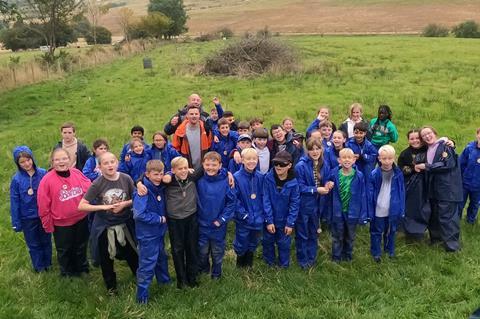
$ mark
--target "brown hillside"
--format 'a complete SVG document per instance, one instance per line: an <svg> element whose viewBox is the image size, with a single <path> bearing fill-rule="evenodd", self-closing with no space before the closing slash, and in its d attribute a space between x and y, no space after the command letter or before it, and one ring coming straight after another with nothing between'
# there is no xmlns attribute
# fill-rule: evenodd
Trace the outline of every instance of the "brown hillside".
<svg viewBox="0 0 480 319"><path fill-rule="evenodd" d="M268 26L271 31L286 33L411 33L420 32L424 26L430 23L439 23L451 26L465 20L470 19L480 21L480 1L465 0L449 1L434 1L406 0L402 1L380 0L265 0L184 0L190 18L188 22L189 34L194 35L210 32L223 26L227 26L236 32L253 31ZM116 34L121 34L116 19L118 8L114 8L107 16L103 17L103 23ZM148 0L126 0L127 4L139 15L145 14Z"/></svg>

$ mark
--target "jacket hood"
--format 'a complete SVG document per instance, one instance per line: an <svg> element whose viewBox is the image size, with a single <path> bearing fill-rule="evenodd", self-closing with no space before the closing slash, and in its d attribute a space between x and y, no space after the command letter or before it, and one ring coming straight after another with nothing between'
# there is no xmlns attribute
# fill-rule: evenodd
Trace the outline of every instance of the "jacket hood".
<svg viewBox="0 0 480 319"><path fill-rule="evenodd" d="M14 161L17 166L18 170L22 170L18 163L19 157L20 157L20 153L24 152L29 154L32 158L33 163L33 167L36 169L35 157L34 159L33 154L33 153L29 147L24 145L20 146L18 146L14 148L13 153L13 157Z"/></svg>

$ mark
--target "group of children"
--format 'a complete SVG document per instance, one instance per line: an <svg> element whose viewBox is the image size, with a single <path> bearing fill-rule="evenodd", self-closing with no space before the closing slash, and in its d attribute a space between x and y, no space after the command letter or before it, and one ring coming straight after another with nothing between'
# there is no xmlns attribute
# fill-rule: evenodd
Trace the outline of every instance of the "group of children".
<svg viewBox="0 0 480 319"><path fill-rule="evenodd" d="M294 232L296 258L300 268L314 267L317 254L318 238L323 229L329 228L332 236L332 261L352 261L356 227L370 223L371 255L376 262L381 262L382 250L394 258L396 231L401 227L410 235L422 235L428 228L432 241L440 240L449 252L459 250L459 218L468 197L467 222L475 223L480 197L480 128L477 132L477 141L470 143L461 155L458 167L455 154L448 139L436 138L436 132L430 126L408 134L409 148L400 154L399 165L395 165L396 151L389 143L397 142L398 133L391 120L391 109L385 105L380 106L377 117L369 123L362 119L362 106L356 103L351 106L349 116L338 131L329 119L329 109L323 106L307 131L305 146L303 135L296 132L291 118L286 118L281 125L273 125L269 135L261 119L236 123L231 112L224 112L217 98L211 116L201 122L206 135L211 136L209 147L201 152L201 162L194 169L183 153L195 150L179 143L190 135L188 126L182 124L179 116L172 118L169 127L177 126L173 137L178 143L173 146L164 132L155 132L151 146L143 141L144 131L139 125L131 129L132 141L124 146L119 159L110 152L107 140L100 139L93 142L93 155L86 159L81 142L76 140L74 124L67 123L62 126L62 141L53 149L49 173L36 166L31 150L26 145L15 148L13 156L18 169L12 180L10 191L13 230L24 232L35 271L40 272L50 269L52 249L50 233L53 233L61 275L76 276L89 271L86 250L88 236L94 264L100 265L105 285L112 295L118 291L113 259L126 260L137 281L137 302L148 303L148 289L155 275L159 284L171 283L164 240L168 229L178 288L198 286L197 277L200 272L210 274L213 280L221 278L228 222L235 221L234 249L238 267L252 267L257 246L262 243L264 260L269 266L289 267L292 236ZM463 174L464 196L461 186L460 169ZM83 160L83 174L77 169ZM445 198L445 191L452 197Z"/></svg>

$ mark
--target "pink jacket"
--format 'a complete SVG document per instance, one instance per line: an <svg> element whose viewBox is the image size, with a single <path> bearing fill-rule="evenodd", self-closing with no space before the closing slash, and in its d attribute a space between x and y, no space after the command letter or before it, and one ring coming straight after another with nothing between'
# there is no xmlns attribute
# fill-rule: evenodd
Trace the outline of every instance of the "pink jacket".
<svg viewBox="0 0 480 319"><path fill-rule="evenodd" d="M80 171L74 168L70 168L70 176L65 178L60 176L53 170L49 171L40 182L37 197L39 212L43 227L48 234L54 232L54 226L69 226L73 225L84 218L88 213L77 210L79 203L82 198L91 184L90 180L83 175Z"/></svg>

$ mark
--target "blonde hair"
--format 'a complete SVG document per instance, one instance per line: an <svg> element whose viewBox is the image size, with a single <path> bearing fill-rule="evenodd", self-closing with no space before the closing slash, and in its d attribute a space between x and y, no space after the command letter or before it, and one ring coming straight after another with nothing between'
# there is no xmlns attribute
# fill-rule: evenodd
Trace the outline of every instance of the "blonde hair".
<svg viewBox="0 0 480 319"><path fill-rule="evenodd" d="M172 159L171 164L171 168L173 169L183 165L187 165L188 167L188 160L186 158L179 156Z"/></svg>
<svg viewBox="0 0 480 319"><path fill-rule="evenodd" d="M349 115L350 117L352 113L355 108L359 109L362 114L363 112L363 106L359 103L353 103L349 108Z"/></svg>
<svg viewBox="0 0 480 319"><path fill-rule="evenodd" d="M258 158L258 154L256 150L253 148L247 148L243 150L242 150L241 154L242 158L247 157L245 156L253 155Z"/></svg>
<svg viewBox="0 0 480 319"><path fill-rule="evenodd" d="M339 153L339 157L352 156L353 158L354 154L354 153L352 149L348 148L343 148Z"/></svg>
<svg viewBox="0 0 480 319"><path fill-rule="evenodd" d="M379 156L382 152L383 153L387 155L395 156L396 152L393 146L389 145L384 145L379 148L378 152Z"/></svg>
<svg viewBox="0 0 480 319"><path fill-rule="evenodd" d="M146 165L146 172L149 173L152 171L154 171L162 173L164 170L164 165L162 161L160 160L149 160Z"/></svg>

